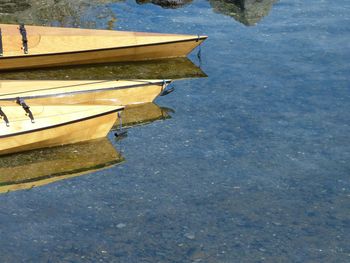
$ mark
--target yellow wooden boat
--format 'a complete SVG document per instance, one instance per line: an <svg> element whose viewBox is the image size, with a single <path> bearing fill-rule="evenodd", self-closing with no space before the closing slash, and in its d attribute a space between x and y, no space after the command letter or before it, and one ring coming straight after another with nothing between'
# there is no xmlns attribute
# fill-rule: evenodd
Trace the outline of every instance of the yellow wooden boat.
<svg viewBox="0 0 350 263"><path fill-rule="evenodd" d="M19 98L23 99L29 105L54 105L83 104L116 105L127 105L151 102L159 95L163 92L166 87L170 82L169 80L131 80L127 81L122 80L112 81L18 81L11 80L7 81L0 81L0 105L6 105L6 101L15 101Z"/></svg>
<svg viewBox="0 0 350 263"><path fill-rule="evenodd" d="M87 142L68 145L37 150L0 157L0 193L33 188L62 180L79 176L108 168L121 163L126 159L118 152L107 138L103 138Z"/></svg>
<svg viewBox="0 0 350 263"><path fill-rule="evenodd" d="M99 30L34 26L0 24L1 34L0 55L0 70L8 70L28 68L46 67L79 64L86 64L106 62L125 61L136 61L165 58L178 57L184 57L207 38L206 36L134 32L105 30Z"/></svg>
<svg viewBox="0 0 350 263"><path fill-rule="evenodd" d="M6 106L1 107L0 111L0 115L2 119L0 123L0 155L30 150L34 149L74 143L105 137L112 127L118 116L117 112L121 111L124 108L119 106L95 105L43 106L34 106L28 107L24 101L18 101L22 105Z"/></svg>

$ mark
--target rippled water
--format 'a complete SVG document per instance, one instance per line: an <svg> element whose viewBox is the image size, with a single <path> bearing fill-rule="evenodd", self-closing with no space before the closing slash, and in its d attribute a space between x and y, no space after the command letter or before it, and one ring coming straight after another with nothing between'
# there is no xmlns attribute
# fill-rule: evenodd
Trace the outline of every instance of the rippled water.
<svg viewBox="0 0 350 263"><path fill-rule="evenodd" d="M189 1L179 9L161 7L151 3L139 4L131 1L79 1L74 6L67 1L54 1L52 10L42 4L43 14L21 6L20 12L9 10L0 18L0 22L16 22L22 20L28 23L122 29L123 30L207 34L210 38L202 45L201 63L194 52L189 58L205 72L191 75L205 78L188 78L174 82L175 92L155 102L163 107L150 106L151 116L146 125L130 127L127 138L117 141L110 132L105 151L109 150L124 162L102 170L24 190L0 194L0 260L4 262L350 262L350 114L350 14L350 3L344 0L330 1L239 1L234 5L227 0ZM65 149L73 160L81 150L94 168L88 146L75 146ZM127 77L131 69L142 74L142 66L131 64L124 70L117 66L116 77ZM45 159L38 153L38 161L61 162L65 157L61 150L52 150L52 158ZM163 62L159 66L146 67L147 76L152 76L153 68L159 78L163 77L161 67L168 68ZM4 169L18 165L14 160L2 158ZM37 165L29 155L12 157L26 160L25 164ZM142 123L142 117L135 115L132 124ZM68 75L79 75L80 70L72 70ZM30 170L25 165L21 168L24 174ZM97 168L108 160L98 160ZM49 76L56 77L55 72L50 71ZM28 78L33 75L21 72ZM25 177L17 181L24 183Z"/></svg>

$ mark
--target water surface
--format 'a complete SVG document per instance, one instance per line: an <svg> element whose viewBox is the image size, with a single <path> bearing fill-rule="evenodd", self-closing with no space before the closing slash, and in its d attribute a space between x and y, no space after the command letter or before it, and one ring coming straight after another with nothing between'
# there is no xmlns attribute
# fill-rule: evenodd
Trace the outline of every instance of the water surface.
<svg viewBox="0 0 350 263"><path fill-rule="evenodd" d="M111 132L108 138L126 161L110 168L28 190L15 191L0 195L0 258L2 262L348 262L350 258L350 126L350 77L350 3L344 0L328 1L236 1L188 1L178 8L164 8L158 5L159 1L141 4L131 1L79 1L74 6L67 1L56 1L54 6L47 15L22 6L20 10L10 10L0 20L31 23L142 31L206 34L210 37L202 46L200 63L195 52L189 58L209 76L175 81L176 92L156 100L158 104L172 109L171 118L131 128L126 139L117 141Z"/></svg>

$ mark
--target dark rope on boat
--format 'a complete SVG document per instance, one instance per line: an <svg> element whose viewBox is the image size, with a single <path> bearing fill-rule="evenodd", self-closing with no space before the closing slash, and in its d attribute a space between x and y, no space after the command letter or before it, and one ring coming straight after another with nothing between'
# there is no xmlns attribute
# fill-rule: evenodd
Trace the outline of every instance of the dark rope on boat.
<svg viewBox="0 0 350 263"><path fill-rule="evenodd" d="M3 56L3 47L2 36L2 32L0 27L0 56Z"/></svg>
<svg viewBox="0 0 350 263"><path fill-rule="evenodd" d="M9 127L9 121L6 115L2 110L0 106L0 116L5 122L7 127Z"/></svg>
<svg viewBox="0 0 350 263"><path fill-rule="evenodd" d="M26 114L30 119L32 123L36 122L34 121L34 117L30 109L30 108L25 102L22 98L17 98L16 103L22 106L22 107L26 113Z"/></svg>
<svg viewBox="0 0 350 263"><path fill-rule="evenodd" d="M201 43L198 48L197 56L199 63L199 68L201 68L202 62L202 54ZM198 35L197 43L199 41L200 37L200 35Z"/></svg>
<svg viewBox="0 0 350 263"><path fill-rule="evenodd" d="M114 133L115 137L117 137L119 139L123 138L127 136L127 131L123 129L122 120L122 113L120 112L118 112L119 126L116 132Z"/></svg>
<svg viewBox="0 0 350 263"><path fill-rule="evenodd" d="M22 41L24 54L28 54L28 42L27 33L25 27L25 25L24 24L20 24L20 25L19 29L22 36Z"/></svg>

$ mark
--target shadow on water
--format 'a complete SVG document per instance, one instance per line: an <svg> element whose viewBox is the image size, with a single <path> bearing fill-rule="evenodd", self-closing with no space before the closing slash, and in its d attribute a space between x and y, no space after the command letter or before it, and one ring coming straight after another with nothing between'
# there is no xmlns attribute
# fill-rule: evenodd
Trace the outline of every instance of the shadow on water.
<svg viewBox="0 0 350 263"><path fill-rule="evenodd" d="M74 26L78 25L83 27L96 28L96 18L81 14L88 13L90 8L98 9L99 17L98 15L97 20L102 23L105 28L113 29L117 21L117 17L107 5L112 3L125 2L124 0L116 0L112 1L98 0L89 1L85 0L79 0L75 1L67 0L54 0L44 2L35 0L17 0L13 1L6 1L0 5L0 23L16 23L39 24L70 26ZM248 26L254 25L259 22L262 18L268 15L272 7L278 0L208 0L211 6L215 12L233 17L236 20ZM164 8L171 9L181 8L193 2L193 0L134 0L138 4L152 4L160 6Z"/></svg>
<svg viewBox="0 0 350 263"><path fill-rule="evenodd" d="M94 141L36 150L4 156L0 157L0 193L4 193L12 191L21 190L42 186L62 180L88 174L112 167L125 161L125 158L115 148L107 138L103 138ZM171 117L169 113L175 113L172 109L161 107L154 103L146 103L138 105L127 107L123 113L123 128L131 128L137 126L150 124L155 121L170 119ZM115 123L114 129L118 129L119 123Z"/></svg>
<svg viewBox="0 0 350 263"><path fill-rule="evenodd" d="M115 63L91 65L65 67L25 70L2 72L0 74L0 79L17 80L36 80L40 79L53 80L101 80L130 79L173 79L198 78L207 77L207 75L197 66L187 58L176 58L172 59L167 59L152 61L146 61L127 63Z"/></svg>

